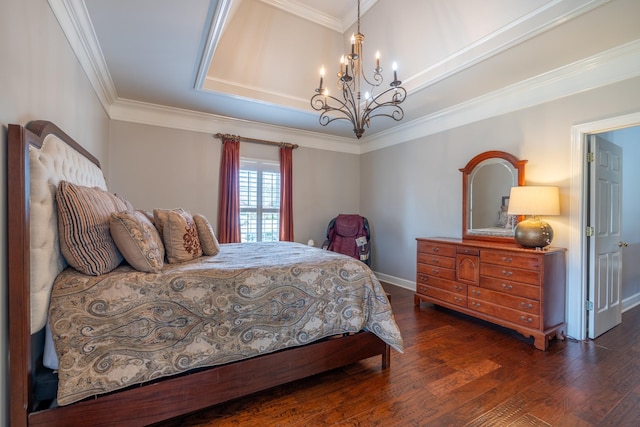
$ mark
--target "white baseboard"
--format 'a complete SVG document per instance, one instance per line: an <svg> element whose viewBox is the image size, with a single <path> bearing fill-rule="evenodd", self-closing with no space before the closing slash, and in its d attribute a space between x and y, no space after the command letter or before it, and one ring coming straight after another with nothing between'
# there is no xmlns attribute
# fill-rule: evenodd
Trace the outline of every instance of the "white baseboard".
<svg viewBox="0 0 640 427"><path fill-rule="evenodd" d="M384 274L377 272L373 272L380 281L384 282L404 288L415 292L416 286L415 282Z"/></svg>
<svg viewBox="0 0 640 427"><path fill-rule="evenodd" d="M639 305L640 305L640 293L638 293L628 298L623 299L622 304L622 312L624 312L633 308Z"/></svg>

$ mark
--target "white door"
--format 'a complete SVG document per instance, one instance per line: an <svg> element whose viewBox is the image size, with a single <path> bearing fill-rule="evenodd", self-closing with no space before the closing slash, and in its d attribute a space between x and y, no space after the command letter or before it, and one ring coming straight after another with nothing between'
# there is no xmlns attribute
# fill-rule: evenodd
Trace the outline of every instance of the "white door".
<svg viewBox="0 0 640 427"><path fill-rule="evenodd" d="M623 247L621 232L621 224L622 148L595 135L589 135L589 153L595 153L595 158L588 164L589 178L589 223L594 229L594 234L589 240L589 300L593 307L588 313L588 336L592 339L621 323L622 319L621 280L622 259L621 254Z"/></svg>

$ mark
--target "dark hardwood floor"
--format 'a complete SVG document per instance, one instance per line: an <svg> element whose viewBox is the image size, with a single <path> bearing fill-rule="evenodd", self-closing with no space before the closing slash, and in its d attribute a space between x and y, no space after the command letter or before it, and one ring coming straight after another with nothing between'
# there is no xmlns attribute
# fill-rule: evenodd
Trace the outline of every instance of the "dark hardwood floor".
<svg viewBox="0 0 640 427"><path fill-rule="evenodd" d="M413 306L413 292L390 285L384 287L391 295L396 319L405 340L405 354L392 351L391 368L382 372L378 357L263 392L157 425L162 427L185 426L640 426L640 306L623 314L623 323L594 341L580 342L574 340L552 341L547 352L534 349L532 340L511 331L424 303L419 308Z"/></svg>

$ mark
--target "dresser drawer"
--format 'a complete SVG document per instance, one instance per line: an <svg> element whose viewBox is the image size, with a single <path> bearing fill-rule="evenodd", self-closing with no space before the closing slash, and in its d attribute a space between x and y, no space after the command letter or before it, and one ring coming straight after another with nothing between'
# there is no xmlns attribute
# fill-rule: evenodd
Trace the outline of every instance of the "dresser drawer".
<svg viewBox="0 0 640 427"><path fill-rule="evenodd" d="M498 278L481 276L480 279L480 287L497 291L512 295L523 297L529 299L536 300L540 300L540 290L539 286L530 285Z"/></svg>
<svg viewBox="0 0 640 427"><path fill-rule="evenodd" d="M458 255L459 254L470 255L478 256L480 251L479 248L463 246L458 246L456 250Z"/></svg>
<svg viewBox="0 0 640 427"><path fill-rule="evenodd" d="M540 313L540 305L538 301L514 295L474 286L468 286L468 297L490 302L513 309L536 315Z"/></svg>
<svg viewBox="0 0 640 427"><path fill-rule="evenodd" d="M455 258L423 253L418 253L417 257L418 263L426 264L436 266L440 266L445 268L454 269L455 267Z"/></svg>
<svg viewBox="0 0 640 427"><path fill-rule="evenodd" d="M522 255L509 252L496 251L492 250L481 250L481 262L500 265L531 270L538 270L540 266L540 258L537 256Z"/></svg>
<svg viewBox="0 0 640 427"><path fill-rule="evenodd" d="M460 306L465 307L467 306L467 298L464 294L448 292L439 288L435 288L430 286L418 285L417 290L418 293L432 298Z"/></svg>
<svg viewBox="0 0 640 427"><path fill-rule="evenodd" d="M417 264L417 274L424 274L435 277L438 277L449 280L455 280L455 270L438 266L423 264Z"/></svg>
<svg viewBox="0 0 640 427"><path fill-rule="evenodd" d="M421 285L428 286L441 289L450 292L458 293L467 296L467 285L448 280L418 273L417 277L417 285Z"/></svg>
<svg viewBox="0 0 640 427"><path fill-rule="evenodd" d="M539 329L540 319L538 315L511 309L506 307L469 297L468 300L468 308L506 321L515 324L525 326L528 328Z"/></svg>
<svg viewBox="0 0 640 427"><path fill-rule="evenodd" d="M442 244L438 242L424 241L418 241L417 245L418 247L418 253L432 254L444 256L449 257L455 257L456 251L456 247L452 245Z"/></svg>
<svg viewBox="0 0 640 427"><path fill-rule="evenodd" d="M540 282L540 276L538 271L520 269L502 265L488 264L481 261L480 270L480 275L524 283L534 285L538 285Z"/></svg>

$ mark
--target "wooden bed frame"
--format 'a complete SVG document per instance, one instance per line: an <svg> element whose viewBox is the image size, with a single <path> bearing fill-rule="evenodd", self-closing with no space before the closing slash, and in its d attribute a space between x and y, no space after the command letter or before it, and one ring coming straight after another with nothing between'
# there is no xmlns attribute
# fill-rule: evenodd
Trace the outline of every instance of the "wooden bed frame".
<svg viewBox="0 0 640 427"><path fill-rule="evenodd" d="M371 333L364 332L326 340L158 381L60 407L39 409L35 400L34 379L34 361L41 350L33 343L30 329L30 227L29 146L40 148L47 134L54 134L99 166L99 161L54 124L46 121L34 121L25 126L9 125L8 138L8 189L7 193L8 219L8 266L10 425L15 427L30 426L64 426L73 425L112 426L146 425L168 419L292 381L337 368L374 356L381 355L383 370L390 365L390 346Z"/></svg>

